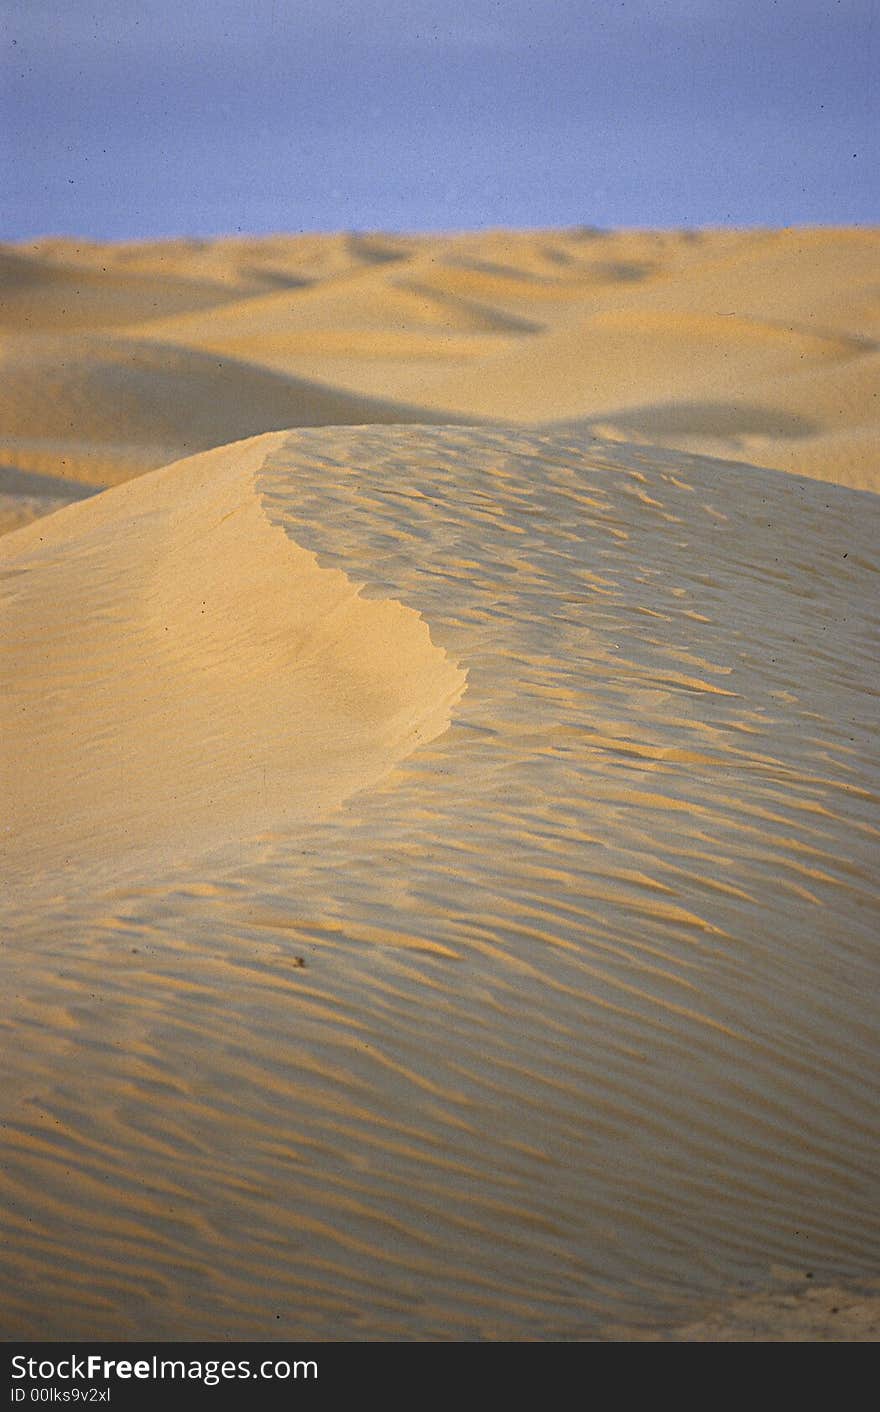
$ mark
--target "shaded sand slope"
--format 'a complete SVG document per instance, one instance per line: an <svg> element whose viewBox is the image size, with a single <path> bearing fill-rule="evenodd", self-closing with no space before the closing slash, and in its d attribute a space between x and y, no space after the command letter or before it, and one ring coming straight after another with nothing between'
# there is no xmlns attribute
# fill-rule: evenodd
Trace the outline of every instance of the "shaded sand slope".
<svg viewBox="0 0 880 1412"><path fill-rule="evenodd" d="M264 368L197 350L158 343L82 335L74 345L52 336L10 339L0 345L0 459L19 470L95 487L122 482L188 454L252 435L292 426L401 421L416 415L415 411L327 388Z"/></svg>
<svg viewBox="0 0 880 1412"><path fill-rule="evenodd" d="M248 686L263 671L235 630L243 612L262 634L278 582L296 586L300 548L317 583L368 582L360 608L387 614L387 636L351 653L390 686L409 631L417 685L429 663L443 682L427 694L437 722L469 673L449 729L404 759L397 725L377 751L396 768L325 817L250 819L247 791L223 799L227 848L121 884L114 845L81 888L7 889L5 911L16 942L2 953L4 1161L0 1176L7 1337L611 1338L622 1326L673 1338L724 1310L735 1337L748 1306L785 1323L792 1285L812 1274L826 1335L838 1289L849 1306L878 1269L877 760L878 500L855 491L685 455L519 431L400 427L304 430L217 453L69 510L7 539L2 552L44 586L28 605L33 650L64 659L49 564L73 602L75 640L102 695L78 703L81 730L101 725L110 750L120 728L105 702L131 699L174 651L164 616L198 642L205 579L218 597L201 676L169 673L184 742L175 770L197 847L213 844L214 738L200 721L212 700L236 737L236 759L287 737ZM240 541L214 538L247 463ZM258 602L220 563L226 556L268 578ZM274 665L297 598L278 604L282 634L261 639ZM359 778L379 726L351 739ZM343 729L355 731L369 694L357 683ZM325 706L297 691L296 732ZM55 850L53 813L41 805L40 849ZM153 565L135 594L129 560ZM133 743L138 769L165 766ZM104 560L117 534L130 546Z"/></svg>
<svg viewBox="0 0 880 1412"><path fill-rule="evenodd" d="M0 464L0 534L4 534L68 504L95 493L95 488L55 476L23 471L13 466Z"/></svg>
<svg viewBox="0 0 880 1412"><path fill-rule="evenodd" d="M182 846L253 835L269 824L311 818L388 770L395 759L447 725L450 705L462 691L463 676L429 640L427 627L400 605L366 603L342 572L325 570L268 524L252 481L272 439L263 438L185 461L79 505L4 540L2 563L4 586L0 632L4 653L4 824L2 856L5 885L52 889L51 875L63 869L82 888L94 863L119 871L154 868Z"/></svg>
<svg viewBox="0 0 880 1412"><path fill-rule="evenodd" d="M8 248L0 250L0 330L25 332L74 332L96 326L106 327L167 314L199 309L225 302L229 296L223 284L206 280L176 277L173 268L148 274L117 267L118 261L105 260L91 269L63 257L58 261Z"/></svg>

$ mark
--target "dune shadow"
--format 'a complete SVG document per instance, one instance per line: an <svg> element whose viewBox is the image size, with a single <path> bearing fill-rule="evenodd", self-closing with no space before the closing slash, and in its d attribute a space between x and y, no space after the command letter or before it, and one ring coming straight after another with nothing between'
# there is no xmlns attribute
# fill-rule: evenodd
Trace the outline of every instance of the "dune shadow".
<svg viewBox="0 0 880 1412"><path fill-rule="evenodd" d="M80 340L78 362L71 368L63 340L49 339L29 348L26 358L10 360L4 371L9 398L0 410L0 437L97 443L159 443L187 454L267 432L302 426L426 423L469 424L476 420L449 412L362 395L337 386L270 370L261 365L188 347L151 341L85 337ZM33 388L53 386L55 394L35 415Z"/></svg>
<svg viewBox="0 0 880 1412"><path fill-rule="evenodd" d="M0 465L0 494L14 495L23 497L56 498L63 498L70 501L83 499L100 492L101 486L87 486L66 478L21 470L12 466Z"/></svg>
<svg viewBox="0 0 880 1412"><path fill-rule="evenodd" d="M656 264L652 262L628 261L601 261L591 266L591 272L606 282L619 283L634 283L642 281L655 272L657 268Z"/></svg>
<svg viewBox="0 0 880 1412"><path fill-rule="evenodd" d="M365 265L382 265L398 263L407 259L407 254L392 245L385 244L380 237L368 233L350 232L346 238L347 251Z"/></svg>
<svg viewBox="0 0 880 1412"><path fill-rule="evenodd" d="M313 287L316 283L315 279L279 270L254 265L243 268L242 273L245 277L257 279L268 288L281 290L304 289Z"/></svg>
<svg viewBox="0 0 880 1412"><path fill-rule="evenodd" d="M755 404L735 402L683 401L640 406L601 412L591 417L551 424L553 429L563 431L593 431L600 434L607 429L637 437L685 437L689 436L731 438L756 435L795 440L806 438L822 430L819 423L801 414Z"/></svg>

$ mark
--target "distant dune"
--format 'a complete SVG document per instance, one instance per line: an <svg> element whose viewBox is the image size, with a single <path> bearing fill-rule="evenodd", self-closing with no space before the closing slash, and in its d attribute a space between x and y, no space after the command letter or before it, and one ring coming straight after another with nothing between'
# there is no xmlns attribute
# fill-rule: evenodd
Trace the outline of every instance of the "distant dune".
<svg viewBox="0 0 880 1412"><path fill-rule="evenodd" d="M102 487L202 449L258 433L298 425L481 421L579 426L591 435L733 458L873 491L878 485L880 290L877 232L867 229L681 233L607 232L582 230L438 237L316 236L104 246L58 239L0 251L0 467ZM61 502L10 499L0 478L0 528L7 528Z"/></svg>
<svg viewBox="0 0 880 1412"><path fill-rule="evenodd" d="M440 237L333 236L102 247L56 240L4 251L0 273L0 642L3 648L3 1147L2 1333L8 1338L738 1341L876 1340L880 1315L878 927L877 597L880 578L877 434L878 240L870 230L611 234L586 230Z"/></svg>

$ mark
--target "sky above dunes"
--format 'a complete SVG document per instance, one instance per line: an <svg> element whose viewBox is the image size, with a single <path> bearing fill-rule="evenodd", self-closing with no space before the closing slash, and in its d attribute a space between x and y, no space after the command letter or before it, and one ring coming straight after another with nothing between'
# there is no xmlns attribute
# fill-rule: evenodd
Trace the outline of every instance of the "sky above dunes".
<svg viewBox="0 0 880 1412"><path fill-rule="evenodd" d="M877 0L457 0L124 0L0 0L3 54L0 155L4 193L0 238L21 239L54 232L99 238L342 229L430 230L501 225L666 226L877 222L878 214L877 124L880 18Z"/></svg>

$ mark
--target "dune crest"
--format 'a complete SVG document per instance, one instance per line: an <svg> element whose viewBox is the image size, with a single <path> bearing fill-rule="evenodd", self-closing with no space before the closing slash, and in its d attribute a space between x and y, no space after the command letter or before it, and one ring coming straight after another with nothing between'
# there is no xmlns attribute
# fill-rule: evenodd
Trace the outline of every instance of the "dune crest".
<svg viewBox="0 0 880 1412"><path fill-rule="evenodd" d="M608 232L585 229L408 237L346 235L94 246L57 240L0 253L0 530L4 769L0 972L1 1332L6 1338L508 1339L872 1337L880 1304L878 1033L878 514L880 271L876 230Z"/></svg>
<svg viewBox="0 0 880 1412"><path fill-rule="evenodd" d="M394 761L447 727L451 706L463 690L464 676L430 640L428 628L415 612L396 602L365 601L343 572L324 569L268 522L253 480L278 436L269 435L185 460L4 538L2 624L8 686L3 730L7 801L3 851L7 882L68 868L80 880L95 867L122 871L132 858L184 856L272 826L313 817L384 773Z"/></svg>
<svg viewBox="0 0 880 1412"><path fill-rule="evenodd" d="M291 426L486 422L541 427L577 424L591 434L737 460L864 489L877 490L880 249L876 230L855 228L682 232L578 230L419 236L300 236L104 245L58 240L0 249L0 467L101 488L210 447ZM0 530L53 508L52 501L6 494L0 484Z"/></svg>
<svg viewBox="0 0 880 1412"><path fill-rule="evenodd" d="M859 1327L831 1311L878 1272L877 911L876 613L880 501L868 494L694 456L515 429L402 427L300 429L208 453L74 506L7 538L10 731L22 840L4 914L15 943L0 950L4 1159L0 1167L5 1337L368 1339L593 1339L624 1326L654 1333L780 1317L780 1267L825 1293L789 1325ZM229 847L188 864L169 829ZM74 847L91 855L70 880L27 875L61 864Z"/></svg>
<svg viewBox="0 0 880 1412"><path fill-rule="evenodd" d="M74 347L61 337L40 334L0 339L0 462L26 473L39 474L99 488L116 484L194 453L264 433L295 426L438 420L434 415L352 394L224 355L147 340L78 334Z"/></svg>

